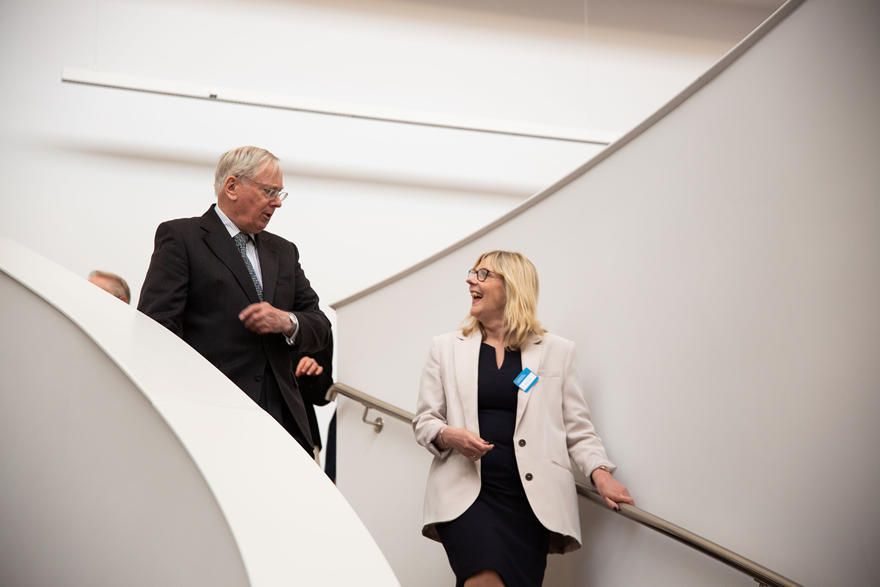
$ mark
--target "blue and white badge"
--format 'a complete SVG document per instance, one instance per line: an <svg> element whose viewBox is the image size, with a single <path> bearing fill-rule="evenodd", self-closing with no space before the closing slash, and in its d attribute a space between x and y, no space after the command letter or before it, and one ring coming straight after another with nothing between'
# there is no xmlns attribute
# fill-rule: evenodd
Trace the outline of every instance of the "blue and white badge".
<svg viewBox="0 0 880 587"><path fill-rule="evenodd" d="M528 368L525 368L514 380L514 384L525 393L528 393L529 391L540 378Z"/></svg>

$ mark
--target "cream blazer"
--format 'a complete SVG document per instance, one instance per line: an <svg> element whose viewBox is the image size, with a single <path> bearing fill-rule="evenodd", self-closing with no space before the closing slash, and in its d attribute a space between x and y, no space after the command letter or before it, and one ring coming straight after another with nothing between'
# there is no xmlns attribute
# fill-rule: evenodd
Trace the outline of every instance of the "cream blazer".
<svg viewBox="0 0 880 587"><path fill-rule="evenodd" d="M599 466L615 467L607 457L601 441L591 422L589 408L584 398L572 341L550 334L532 337L521 350L521 365L536 373L540 378L528 392L518 391L514 438L515 455L525 493L538 520L551 531L550 552L569 552L582 546L575 481L571 469L572 461L588 477ZM440 451L433 442L443 425L465 428L479 434L477 381L481 335L479 331L468 337L457 331L435 337L421 378L417 410L413 423L416 440L434 455L427 482L424 507L423 535L439 541L434 524L457 519L476 499L480 490L480 464L452 450Z"/></svg>

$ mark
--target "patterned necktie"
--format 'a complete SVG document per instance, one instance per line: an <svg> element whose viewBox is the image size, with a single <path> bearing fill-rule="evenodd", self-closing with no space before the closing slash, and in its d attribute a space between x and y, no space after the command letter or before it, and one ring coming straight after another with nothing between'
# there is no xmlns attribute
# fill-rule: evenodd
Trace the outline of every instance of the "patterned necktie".
<svg viewBox="0 0 880 587"><path fill-rule="evenodd" d="M233 237L233 238L255 287L259 300L263 302L263 292L262 287L254 269L247 255L247 242L250 238L247 234L240 232Z"/></svg>

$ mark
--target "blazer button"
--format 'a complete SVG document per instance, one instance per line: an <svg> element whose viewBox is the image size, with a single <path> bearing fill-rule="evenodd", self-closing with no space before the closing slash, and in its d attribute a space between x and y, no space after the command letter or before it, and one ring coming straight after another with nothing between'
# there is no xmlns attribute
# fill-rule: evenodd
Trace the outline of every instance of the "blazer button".
<svg viewBox="0 0 880 587"><path fill-rule="evenodd" d="M527 481L531 481L533 479L533 475L530 473L526 473L525 478Z"/></svg>
<svg viewBox="0 0 880 587"><path fill-rule="evenodd" d="M518 443L519 446L522 447L526 446L526 440L522 439L520 439Z"/></svg>
<svg viewBox="0 0 880 587"><path fill-rule="evenodd" d="M255 377L255 381L260 382L262 379L262 374L256 374Z"/></svg>

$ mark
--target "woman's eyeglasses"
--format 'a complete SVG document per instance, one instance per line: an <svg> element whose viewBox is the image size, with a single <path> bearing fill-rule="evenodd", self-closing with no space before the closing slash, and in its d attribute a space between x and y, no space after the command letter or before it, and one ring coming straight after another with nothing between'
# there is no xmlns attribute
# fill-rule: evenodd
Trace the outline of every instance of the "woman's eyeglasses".
<svg viewBox="0 0 880 587"><path fill-rule="evenodd" d="M484 268L477 270L473 269L469 269L467 273L467 278L475 276L479 282L484 282L490 274L493 275L497 275L496 273Z"/></svg>

